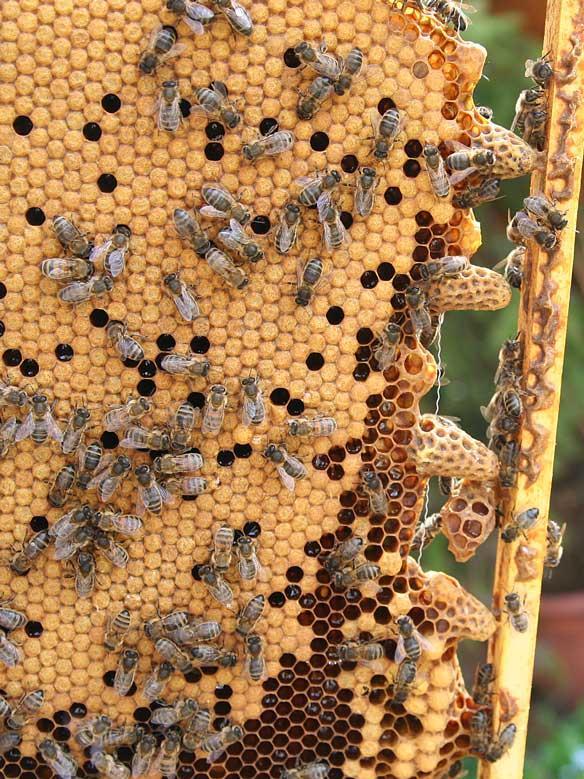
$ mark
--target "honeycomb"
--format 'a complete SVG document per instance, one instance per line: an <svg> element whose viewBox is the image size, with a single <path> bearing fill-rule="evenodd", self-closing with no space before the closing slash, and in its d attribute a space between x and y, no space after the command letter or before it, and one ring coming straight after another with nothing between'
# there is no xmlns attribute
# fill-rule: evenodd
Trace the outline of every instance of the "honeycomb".
<svg viewBox="0 0 584 779"><path fill-rule="evenodd" d="M39 719L26 725L21 746L0 757L1 770L6 777L51 777L36 746L46 733L73 750L83 776L96 775L89 754L81 755L70 736L86 715L107 714L117 723L147 722L158 704L146 705L139 690L155 659L139 623L179 607L221 622L227 650L236 647L234 614L212 600L200 582L199 566L208 560L213 532L223 521L257 539L264 575L256 584L232 582L237 605L259 591L269 603L257 630L265 639L268 679L252 684L239 665L172 675L165 699L192 696L213 710L217 729L230 719L246 732L212 767L201 753L181 752L178 777L269 778L300 761L328 760L331 779L441 777L470 750L469 724L473 709L455 654L459 639L487 640L496 627L491 613L451 577L424 571L406 554L423 506L427 478L440 474L467 478L444 529L464 560L493 526L492 496L482 482L496 478L494 455L447 420L419 413L419 400L437 380L434 358L415 340L405 308L404 290L419 279L420 263L447 255L473 255L480 244L480 230L471 213L434 198L421 158L423 143L482 142L497 150L500 179L529 173L535 154L511 133L486 121L474 108L472 97L486 53L419 10L371 0L247 4L256 26L250 40L236 37L223 19L196 37L156 0L123 3L118 0L6 0L0 9L2 95L0 99L0 273L2 357L10 383L47 392L62 420L83 400L93 411L92 437L116 454L120 439L102 429L102 411L136 393L154 402L146 424L165 424L169 409L186 399L200 409L211 381L170 376L158 367L159 355L176 348L209 358L213 381L225 383L231 401L219 436L195 435L210 490L146 520L145 537L128 543L129 562L125 570L98 561L98 587L91 599L79 600L66 567L45 553L22 578L0 568L2 590L28 618L22 637L23 663L2 671L2 689L11 699L39 687L46 693ZM369 111L397 106L403 117L403 133L384 166L373 212L366 220L351 214L352 190L343 188L341 205L352 243L326 257L328 275L307 310L294 305L293 287L298 259L320 253L320 234L311 211L304 213L299 252L278 256L265 238L299 177L330 166L342 169L348 183L359 166L371 162ZM266 259L250 269L250 285L241 292L227 288L170 228L173 208L201 206L201 184L218 180L254 212L250 227L266 248ZM61 254L49 223L55 214L70 215L88 235L106 237L117 223L132 229L132 253L111 294L72 309L58 301L56 284L40 276L39 261ZM0 540L5 557L31 533L44 529L64 513L47 504L48 486L66 459L55 444L36 446L28 439L1 460ZM366 53L367 69L348 95L332 98L311 122L296 120L297 89L308 82L290 48L302 39L325 43L341 56L357 45ZM473 267L428 292L433 313L472 308L491 310L508 304L511 290L497 273ZM366 539L365 558L381 567L380 580L337 593L322 565L323 555L352 533ZM120 698L111 686L117 658L103 649L104 623L123 606L131 610L133 626L127 643L140 652L138 690ZM392 703L396 642L395 617L408 613L428 643L414 687L404 704ZM189 111L195 89L220 78L241 104L245 130L224 134ZM153 28L176 23L184 50L154 77L140 75L136 64ZM248 165L239 154L249 131L277 125L297 136L293 151ZM175 136L157 130L152 112L162 79L178 79L186 118ZM186 325L163 290L162 277L178 268L200 297L203 318ZM354 637L379 639L385 648L379 666L328 663L329 647ZM257 371L268 405L268 419L254 432L240 423L240 378ZM289 493L262 452L269 440L282 442L308 466L308 476ZM110 319L122 320L140 337L147 356L138 366L124 365L108 345L104 327ZM285 418L324 412L339 424L334 435L299 444L286 437ZM376 338L390 316L403 327L397 360L382 374L373 355ZM389 500L388 515L372 515L359 481L362 468L379 471ZM114 503L121 510L134 511L136 485L126 479ZM121 747L117 758L129 764L132 750ZM133 465L149 461L148 453L134 452Z"/></svg>

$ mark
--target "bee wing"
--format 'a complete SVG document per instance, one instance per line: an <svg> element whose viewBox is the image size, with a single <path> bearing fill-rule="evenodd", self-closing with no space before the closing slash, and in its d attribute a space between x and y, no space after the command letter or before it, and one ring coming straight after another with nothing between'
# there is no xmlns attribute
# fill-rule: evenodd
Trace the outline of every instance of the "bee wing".
<svg viewBox="0 0 584 779"><path fill-rule="evenodd" d="M111 237L108 240L92 249L88 258L90 262L96 262L102 259L102 257L106 254L112 243Z"/></svg>
<svg viewBox="0 0 584 779"><path fill-rule="evenodd" d="M119 482L117 478L105 475L105 478L102 478L98 485L98 496L102 502L108 502L117 488Z"/></svg>
<svg viewBox="0 0 584 779"><path fill-rule="evenodd" d="M249 240L248 237L240 223L233 219L230 219L229 226L230 231L238 241L245 242Z"/></svg>
<svg viewBox="0 0 584 779"><path fill-rule="evenodd" d="M46 416L47 425L49 434L53 439L59 442L62 440L64 434L63 434L51 412L49 411Z"/></svg>
<svg viewBox="0 0 584 779"><path fill-rule="evenodd" d="M16 431L14 438L15 442L19 442L29 437L32 433L34 429L34 417L31 411L25 418Z"/></svg>
<svg viewBox="0 0 584 779"><path fill-rule="evenodd" d="M399 635L397 640L397 644L394 659L397 664L399 664L405 659L406 655L403 637Z"/></svg>
<svg viewBox="0 0 584 779"><path fill-rule="evenodd" d="M90 283L81 281L76 281L68 285L59 291L58 296L63 302L74 303L79 303L84 302L90 299L92 295L92 287Z"/></svg>
<svg viewBox="0 0 584 779"><path fill-rule="evenodd" d="M464 170L454 171L449 175L450 184L453 186L465 180L466 178L477 170L476 168L472 166Z"/></svg>
<svg viewBox="0 0 584 779"><path fill-rule="evenodd" d="M381 116L377 109L371 108L369 113L371 125L375 135L377 136L378 132L379 125L381 120Z"/></svg>
<svg viewBox="0 0 584 779"><path fill-rule="evenodd" d="M143 359L144 353L141 346L135 341L135 339L129 336L123 336L120 340L118 344L119 351L121 355L124 359L128 359L134 347L134 345L138 345L142 353L142 357L139 359Z"/></svg>
<svg viewBox="0 0 584 779"><path fill-rule="evenodd" d="M433 647L430 641L423 636L422 634L415 630L416 637L423 651L431 651Z"/></svg>
<svg viewBox="0 0 584 779"><path fill-rule="evenodd" d="M125 256L127 249L116 249L107 256L106 269L113 278L115 278L123 272L125 267Z"/></svg>
<svg viewBox="0 0 584 779"><path fill-rule="evenodd" d="M244 28L252 27L252 21L250 16L246 10L242 6L235 2L232 2L232 8L225 10L225 15L228 19L232 19L235 23Z"/></svg>
<svg viewBox="0 0 584 779"><path fill-rule="evenodd" d="M192 294L185 288L183 288L178 296L172 296L176 306L181 316L187 321L192 321L200 316L199 308Z"/></svg>
<svg viewBox="0 0 584 779"><path fill-rule="evenodd" d="M295 480L290 476L286 472L281 466L277 466L277 471L280 477L282 483L289 491L294 492L295 490Z"/></svg>
<svg viewBox="0 0 584 779"><path fill-rule="evenodd" d="M225 748L221 748L210 753L207 758L207 763L210 764L216 761L222 756L225 751Z"/></svg>
<svg viewBox="0 0 584 779"><path fill-rule="evenodd" d="M234 236L230 228L225 228L218 233L217 237L222 244L227 248L236 251L239 249L240 243Z"/></svg>
<svg viewBox="0 0 584 779"><path fill-rule="evenodd" d="M201 35L205 32L203 24L198 20L189 16L189 9L187 9L187 14L183 18L184 21L189 27L196 35Z"/></svg>
<svg viewBox="0 0 584 779"><path fill-rule="evenodd" d="M19 425L18 421L16 417L12 417L7 420L1 424L0 429L0 433L3 439L13 440L15 437L15 433Z"/></svg>
<svg viewBox="0 0 584 779"><path fill-rule="evenodd" d="M317 203L317 208L319 220L322 222L324 219L329 208L331 204L331 197L330 192L326 191L319 196Z"/></svg>
<svg viewBox="0 0 584 779"><path fill-rule="evenodd" d="M228 215L224 212L218 210L212 206L208 205L200 207L200 213L205 216L212 218L218 218L223 219Z"/></svg>

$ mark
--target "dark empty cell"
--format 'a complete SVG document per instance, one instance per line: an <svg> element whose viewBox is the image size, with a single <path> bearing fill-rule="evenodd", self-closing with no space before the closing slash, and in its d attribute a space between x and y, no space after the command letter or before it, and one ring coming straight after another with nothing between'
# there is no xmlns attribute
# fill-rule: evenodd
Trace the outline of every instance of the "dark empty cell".
<svg viewBox="0 0 584 779"><path fill-rule="evenodd" d="M287 49L284 53L283 58L286 65L291 68L297 68L302 64L300 59L292 47Z"/></svg>
<svg viewBox="0 0 584 779"><path fill-rule="evenodd" d="M353 223L353 217L351 213L347 211L341 211L340 215L340 219L346 230L350 229Z"/></svg>
<svg viewBox="0 0 584 779"><path fill-rule="evenodd" d="M65 742L69 740L71 736L71 733L69 729L65 727L58 727L53 731L53 736L57 741L61 742Z"/></svg>
<svg viewBox="0 0 584 779"><path fill-rule="evenodd" d="M384 197L387 204L392 205L396 205L400 203L403 197L401 192L398 187L389 187L385 190Z"/></svg>
<svg viewBox="0 0 584 779"><path fill-rule="evenodd" d="M205 147L204 152L207 159L211 161L217 161L221 160L224 155L224 148L222 144L217 142L209 142Z"/></svg>
<svg viewBox="0 0 584 779"><path fill-rule="evenodd" d="M360 363L353 371L353 376L356 381L365 381L368 377L370 373L370 369L368 365L364 363Z"/></svg>
<svg viewBox="0 0 584 779"><path fill-rule="evenodd" d="M413 259L417 262L424 262L428 257L429 252L427 246L417 246L414 250L412 254Z"/></svg>
<svg viewBox="0 0 584 779"><path fill-rule="evenodd" d="M271 227L271 223L269 217L262 215L254 217L250 224L251 229L255 234L260 235L264 235L268 233Z"/></svg>
<svg viewBox="0 0 584 779"><path fill-rule="evenodd" d="M356 171L359 165L358 158L354 155L345 155L341 161L341 168L344 172L348 173L352 173Z"/></svg>
<svg viewBox="0 0 584 779"><path fill-rule="evenodd" d="M33 127L33 123L30 117L23 115L18 115L13 121L13 128L16 133L21 136L26 136L32 131Z"/></svg>
<svg viewBox="0 0 584 779"><path fill-rule="evenodd" d="M233 692L232 688L228 685L217 685L215 689L215 695L218 699L223 700L227 700L232 696Z"/></svg>
<svg viewBox="0 0 584 779"><path fill-rule="evenodd" d="M87 707L83 703L75 702L71 704L70 709L69 709L72 716L76 718L84 718L87 714Z"/></svg>
<svg viewBox="0 0 584 779"><path fill-rule="evenodd" d="M318 371L323 367L324 363L324 357L320 353L316 352L311 352L306 359L306 364L309 370L314 371Z"/></svg>
<svg viewBox="0 0 584 779"><path fill-rule="evenodd" d="M231 705L224 701L220 701L215 704L214 709L216 714L224 717L228 715L231 711Z"/></svg>
<svg viewBox="0 0 584 779"><path fill-rule="evenodd" d="M205 336L196 336L191 339L190 346L192 352L198 354L206 354L210 348L210 344L209 339Z"/></svg>
<svg viewBox="0 0 584 779"><path fill-rule="evenodd" d="M86 139L90 141L98 141L102 134L102 130L98 123L93 122L89 122L84 125L83 130L83 134Z"/></svg>
<svg viewBox="0 0 584 779"><path fill-rule="evenodd" d="M9 367L13 367L17 366L21 363L22 359L22 355L19 349L9 349L3 352L3 363Z"/></svg>
<svg viewBox="0 0 584 779"><path fill-rule="evenodd" d="M387 262L381 262L377 269L377 274L380 280L385 281L391 280L395 273L395 270L392 264Z"/></svg>
<svg viewBox="0 0 584 779"><path fill-rule="evenodd" d="M191 103L184 98L180 100L179 105L182 117L187 119L190 115L191 111Z"/></svg>
<svg viewBox="0 0 584 779"><path fill-rule="evenodd" d="M217 141L223 138L225 134L225 130L223 125L217 122L212 122L207 125L205 131L208 138L212 141Z"/></svg>
<svg viewBox="0 0 584 779"><path fill-rule="evenodd" d="M192 766L183 765L179 767L177 774L178 779L190 779L194 776L195 770Z"/></svg>
<svg viewBox="0 0 584 779"><path fill-rule="evenodd" d="M128 358L123 360L122 361L122 362L124 366L129 368L133 368L137 367L140 363L139 361L133 360Z"/></svg>
<svg viewBox="0 0 584 779"><path fill-rule="evenodd" d="M116 95L112 93L107 93L102 99L101 104L105 111L109 113L115 113L119 110L121 106L121 102L120 98Z"/></svg>
<svg viewBox="0 0 584 779"><path fill-rule="evenodd" d="M278 121L274 118L270 117L265 117L260 123L259 127L260 133L264 136L272 133L277 131L279 127Z"/></svg>
<svg viewBox="0 0 584 779"><path fill-rule="evenodd" d="M377 274L373 271L365 271L361 276L361 285L366 289L371 289L378 285L379 280Z"/></svg>
<svg viewBox="0 0 584 779"><path fill-rule="evenodd" d="M343 321L344 317L344 312L342 308L337 306L333 306L328 309L326 316L327 320L330 324L335 325L339 324Z"/></svg>
<svg viewBox="0 0 584 779"><path fill-rule="evenodd" d="M31 528L35 533L44 530L48 528L48 519L44 516L36 515L38 516L33 516L29 524Z"/></svg>
<svg viewBox="0 0 584 779"><path fill-rule="evenodd" d="M394 277L392 284L395 290L399 292L405 291L410 285L411 281L409 276L404 274L399 274Z"/></svg>
<svg viewBox="0 0 584 779"><path fill-rule="evenodd" d="M31 207L26 211L25 216L28 223L33 226L40 226L45 222L46 218L44 211L38 207Z"/></svg>
<svg viewBox="0 0 584 779"><path fill-rule="evenodd" d="M408 157L413 158L419 157L422 153L422 144L418 140L412 139L407 142L404 147L404 151Z"/></svg>
<svg viewBox="0 0 584 779"><path fill-rule="evenodd" d="M109 687L113 687L115 674L115 670L111 670L106 672L103 676L103 681L105 685Z"/></svg>
<svg viewBox="0 0 584 779"><path fill-rule="evenodd" d="M102 434L101 439L102 446L106 449L113 449L117 447L119 443L118 435L114 432L107 431Z"/></svg>
<svg viewBox="0 0 584 779"><path fill-rule="evenodd" d="M342 466L338 464L335 464L330 466L327 470L327 475L329 479L337 481L343 478L344 474L344 470Z"/></svg>
<svg viewBox="0 0 584 779"><path fill-rule="evenodd" d="M150 709L146 707L140 707L135 709L133 714L135 721L142 723L146 722L150 719L151 713Z"/></svg>
<svg viewBox="0 0 584 779"><path fill-rule="evenodd" d="M4 283L2 282L0 282L0 299L3 299L5 296L6 298L7 290L7 289Z"/></svg>
<svg viewBox="0 0 584 779"><path fill-rule="evenodd" d="M97 185L101 192L110 193L114 191L117 186L117 181L116 177L112 174L105 173L100 175L97 181Z"/></svg>
<svg viewBox="0 0 584 779"><path fill-rule="evenodd" d="M57 345L55 349L55 354L58 360L63 362L67 362L71 360L74 356L74 352L73 348L70 344L66 344L62 343Z"/></svg>
<svg viewBox="0 0 584 779"><path fill-rule="evenodd" d="M20 761L21 767L27 771L33 771L38 764L34 757L27 756L23 756ZM32 778L34 779L34 774Z"/></svg>
<svg viewBox="0 0 584 779"><path fill-rule="evenodd" d="M148 360L143 360L140 364L139 369L138 369L141 376L145 378L150 378L156 375L157 371L157 367L154 361Z"/></svg>
<svg viewBox="0 0 584 779"><path fill-rule="evenodd" d="M432 214L426 211L419 211L415 217L416 223L420 226L426 227L432 224L433 220Z"/></svg>
<svg viewBox="0 0 584 779"><path fill-rule="evenodd" d="M155 394L157 388L155 382L150 379L144 379L137 383L137 390L140 395L144 397L149 397Z"/></svg>
<svg viewBox="0 0 584 779"><path fill-rule="evenodd" d="M281 608L284 604L286 600L284 593L280 592L274 592L269 596L268 600L271 606L275 608Z"/></svg>
<svg viewBox="0 0 584 779"><path fill-rule="evenodd" d="M205 397L203 393L197 392L193 392L188 395L187 401L195 408L203 408L205 401Z"/></svg>
<svg viewBox="0 0 584 779"><path fill-rule="evenodd" d="M274 405L278 406L282 406L287 405L290 398L290 394L288 390L284 388L276 388L271 392L270 396L270 400Z"/></svg>
<svg viewBox="0 0 584 779"><path fill-rule="evenodd" d="M364 345L368 344L373 341L374 335L370 328L360 328L357 333L357 340L359 344Z"/></svg>
<svg viewBox="0 0 584 779"><path fill-rule="evenodd" d="M10 779L14 779L20 776L21 772L20 766L17 764L7 764L4 769L4 776Z"/></svg>
<svg viewBox="0 0 584 779"><path fill-rule="evenodd" d="M292 566L286 571L286 576L289 582L297 583L301 581L304 575L303 569L298 566Z"/></svg>
<svg viewBox="0 0 584 779"><path fill-rule="evenodd" d="M25 626L25 631L28 636L34 638L40 637L43 633L44 629L41 623L37 621L28 621Z"/></svg>
<svg viewBox="0 0 584 779"><path fill-rule="evenodd" d="M403 170L406 177L413 178L417 177L420 172L421 168L420 164L415 159L410 159L405 162L403 166Z"/></svg>
<svg viewBox="0 0 584 779"><path fill-rule="evenodd" d="M296 600L300 597L301 593L301 588L296 585L290 585L285 588L285 595L288 600Z"/></svg>
<svg viewBox="0 0 584 779"><path fill-rule="evenodd" d="M287 408L288 413L292 416L297 416L303 413L305 408L304 403L301 399L292 398L288 403Z"/></svg>
<svg viewBox="0 0 584 779"><path fill-rule="evenodd" d="M24 377L32 377L38 374L39 370L39 366L36 360L28 358L23 361L20 366L20 371Z"/></svg>
<svg viewBox="0 0 584 779"><path fill-rule="evenodd" d="M109 320L107 312L101 309L94 309L91 313L89 318L92 325L96 327L102 328L106 326Z"/></svg>
<svg viewBox="0 0 584 779"><path fill-rule="evenodd" d="M220 466L224 467L228 467L232 465L235 460L235 454L230 450L220 450L217 455L217 462Z"/></svg>
<svg viewBox="0 0 584 779"><path fill-rule="evenodd" d="M4 322L0 321L0 337L4 335L5 331L5 326Z"/></svg>
<svg viewBox="0 0 584 779"><path fill-rule="evenodd" d="M252 453L252 447L248 444L235 444L233 450L236 457L244 459L250 457Z"/></svg>
<svg viewBox="0 0 584 779"><path fill-rule="evenodd" d="M325 470L328 466L330 461L327 455L323 454L319 454L314 457L312 461L313 467L317 470Z"/></svg>
<svg viewBox="0 0 584 779"><path fill-rule="evenodd" d="M340 446L334 446L329 450L329 454L330 458L333 462L343 462L346 456L346 452L344 448Z"/></svg>
<svg viewBox="0 0 584 779"><path fill-rule="evenodd" d="M328 135L324 132L319 131L312 134L310 141L311 148L315 151L325 151L329 144L329 139Z"/></svg>
<svg viewBox="0 0 584 779"><path fill-rule="evenodd" d="M244 534L252 538L258 538L261 534L261 527L259 523L255 521L249 521L244 524L243 530Z"/></svg>
<svg viewBox="0 0 584 779"><path fill-rule="evenodd" d="M358 362L368 362L371 357L371 350L370 346L362 346L357 349L355 353L355 357Z"/></svg>
<svg viewBox="0 0 584 779"><path fill-rule="evenodd" d="M388 110L397 107L392 99L388 97L384 97L379 101L377 109L382 116Z"/></svg>
<svg viewBox="0 0 584 779"><path fill-rule="evenodd" d="M54 727L53 721L47 718L41 718L36 721L36 726L39 731L44 733L48 733L52 731Z"/></svg>
<svg viewBox="0 0 584 779"><path fill-rule="evenodd" d="M415 239L418 244L428 244L432 237L430 230L426 228L422 228L415 233Z"/></svg>

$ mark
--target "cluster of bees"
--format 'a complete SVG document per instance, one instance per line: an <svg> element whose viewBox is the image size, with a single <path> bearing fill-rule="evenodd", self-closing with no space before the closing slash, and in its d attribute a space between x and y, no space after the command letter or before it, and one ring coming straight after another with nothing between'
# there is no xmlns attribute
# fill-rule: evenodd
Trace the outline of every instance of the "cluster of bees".
<svg viewBox="0 0 584 779"><path fill-rule="evenodd" d="M471 749L480 757L490 762L496 762L513 744L518 729L513 722L503 726L497 735L493 734L492 711L492 695L491 686L495 679L494 667L490 662L477 665L472 693L473 702L478 708L473 712L470 723L470 737Z"/></svg>
<svg viewBox="0 0 584 779"><path fill-rule="evenodd" d="M3 729L0 733L0 754L3 754L15 748L22 742L22 731L26 724L32 717L37 715L44 702L44 692L40 688L25 694L17 701L11 701L0 695L0 718L3 724ZM1 610L2 614L7 609L3 608ZM19 615L25 620L24 615Z"/></svg>
<svg viewBox="0 0 584 779"><path fill-rule="evenodd" d="M546 55L545 56L536 60L527 60L525 64L525 76L534 82L534 86L521 92L516 104L515 115L510 129L520 136L531 146L542 152L545 146L546 125L548 116L548 91L550 83L554 75L554 71Z"/></svg>

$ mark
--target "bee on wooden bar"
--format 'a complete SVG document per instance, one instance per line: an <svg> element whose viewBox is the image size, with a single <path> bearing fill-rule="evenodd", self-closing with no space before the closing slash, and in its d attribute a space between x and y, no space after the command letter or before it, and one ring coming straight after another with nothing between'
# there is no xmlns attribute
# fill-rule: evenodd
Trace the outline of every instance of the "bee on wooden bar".
<svg viewBox="0 0 584 779"><path fill-rule="evenodd" d="M527 254L527 247L523 245L519 245L510 252L501 262L494 266L494 269L504 268L503 274L507 282L515 289L520 289L524 276L524 265Z"/></svg>
<svg viewBox="0 0 584 779"><path fill-rule="evenodd" d="M568 224L566 213L556 209L555 204L542 194L526 197L523 202L525 209L552 230L563 230Z"/></svg>
<svg viewBox="0 0 584 779"><path fill-rule="evenodd" d="M481 663L476 668L472 692L473 701L479 706L491 706L491 686L495 678L494 667L492 663Z"/></svg>
<svg viewBox="0 0 584 779"><path fill-rule="evenodd" d="M526 632L529 626L528 615L523 607L525 599L521 600L520 596L515 592L507 593L504 598L506 607L506 613L508 614L511 625L517 632L522 633Z"/></svg>
<svg viewBox="0 0 584 779"><path fill-rule="evenodd" d="M545 250L549 251L554 248L557 242L557 236L554 232L542 226L537 222L529 217L524 211L518 211L507 226L507 236L510 241L520 244L524 244L526 240L532 239Z"/></svg>
<svg viewBox="0 0 584 779"><path fill-rule="evenodd" d="M470 746L472 751L481 756L485 756L490 745L491 741L491 721L488 711L484 709L479 709L473 713L470 723Z"/></svg>
<svg viewBox="0 0 584 779"><path fill-rule="evenodd" d="M544 565L551 576L551 570L559 566L563 555L563 548L562 543L566 528L566 522L561 526L553 520L548 520L546 539L546 552L544 560Z"/></svg>
<svg viewBox="0 0 584 779"><path fill-rule="evenodd" d="M526 125L528 118L534 111L544 109L547 101L545 91L539 87L524 89L520 94L516 102L515 111L515 115L511 125L511 131L516 133L521 136L524 136Z"/></svg>
<svg viewBox="0 0 584 779"><path fill-rule="evenodd" d="M530 78L539 86L546 89L554 75L554 70L548 59L549 53L543 56L534 60L530 59L526 60L525 65L525 77Z"/></svg>
<svg viewBox="0 0 584 779"><path fill-rule="evenodd" d="M495 762L501 758L512 746L514 742L517 730L515 723L510 723L505 726L494 741L490 743L486 752L485 757L489 762Z"/></svg>
<svg viewBox="0 0 584 779"><path fill-rule="evenodd" d="M509 543L516 541L520 534L526 535L537 523L540 513L538 508L534 507L525 510L514 516L514 518L506 525L501 534L501 538L504 542Z"/></svg>

